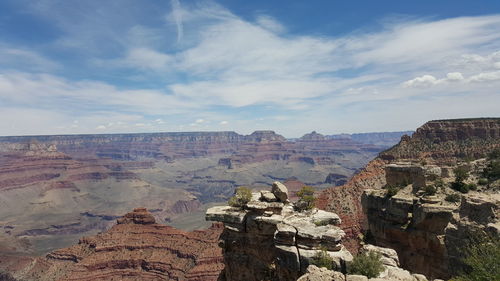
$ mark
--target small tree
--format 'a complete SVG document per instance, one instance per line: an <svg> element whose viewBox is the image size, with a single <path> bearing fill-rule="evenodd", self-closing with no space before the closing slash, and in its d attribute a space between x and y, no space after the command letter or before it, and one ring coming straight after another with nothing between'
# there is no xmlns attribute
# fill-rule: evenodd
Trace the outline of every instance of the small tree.
<svg viewBox="0 0 500 281"><path fill-rule="evenodd" d="M454 193L452 194L448 194L445 198L446 201L455 203L460 202L461 198L461 197L458 193Z"/></svg>
<svg viewBox="0 0 500 281"><path fill-rule="evenodd" d="M242 207L250 201L252 197L251 191L249 188L245 187L240 187L235 190L235 195L229 199L228 204L233 207Z"/></svg>
<svg viewBox="0 0 500 281"><path fill-rule="evenodd" d="M454 169L455 177L455 181L450 185L453 189L463 193L467 193L471 187L464 183L464 182L468 177L469 175L467 169L464 167L458 167Z"/></svg>
<svg viewBox="0 0 500 281"><path fill-rule="evenodd" d="M314 188L309 186L303 186L301 190L296 193L299 198L298 202L295 204L296 208L300 210L300 211L305 210L309 210L313 208L314 208L315 204L314 192Z"/></svg>
<svg viewBox="0 0 500 281"><path fill-rule="evenodd" d="M424 194L430 196L435 195L437 191L437 188L433 185L426 185L423 190L424 190Z"/></svg>
<svg viewBox="0 0 500 281"><path fill-rule="evenodd" d="M363 275L369 278L376 278L384 269L383 265L380 259L382 254L374 252L370 252L357 255L349 265L348 268L348 273L351 274Z"/></svg>

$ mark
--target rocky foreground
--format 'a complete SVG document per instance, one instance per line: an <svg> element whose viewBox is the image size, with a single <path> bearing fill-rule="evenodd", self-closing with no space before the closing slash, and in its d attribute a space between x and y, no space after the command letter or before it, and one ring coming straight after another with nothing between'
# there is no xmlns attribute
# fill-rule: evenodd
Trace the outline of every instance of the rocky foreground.
<svg viewBox="0 0 500 281"><path fill-rule="evenodd" d="M263 280L338 281L377 281L381 280L396 281L422 281L427 280L426 276L411 273L400 268L397 254L394 250L365 244L360 251L365 252L375 252L381 254L384 271L376 278L369 279L364 276L347 274L347 264L353 260L353 256L342 244L345 233L339 226L343 223L337 214L316 209L298 211L299 203L292 204L288 199L287 187L276 181L272 187L272 192L264 191L253 193L251 201L239 207L223 206L211 207L206 214L206 220L222 222L225 226L219 244L223 250L225 267L220 280L235 280L256 281ZM324 253L333 261L332 270L315 267L315 259L319 253Z"/></svg>
<svg viewBox="0 0 500 281"><path fill-rule="evenodd" d="M167 226L157 224L153 216L143 208L138 208L118 219L117 224L106 232L93 236L81 238L77 245L51 252L46 257L34 258L0 257L0 268L5 269L21 280L61 281L110 280L165 280L216 281L223 267L221 250L217 245L222 229L220 225L214 224L211 228L201 231L186 232Z"/></svg>

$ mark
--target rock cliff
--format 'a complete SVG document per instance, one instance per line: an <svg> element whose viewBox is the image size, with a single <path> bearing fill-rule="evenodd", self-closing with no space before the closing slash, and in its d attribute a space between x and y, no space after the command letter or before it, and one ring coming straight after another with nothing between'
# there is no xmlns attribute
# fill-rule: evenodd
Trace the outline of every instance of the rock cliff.
<svg viewBox="0 0 500 281"><path fill-rule="evenodd" d="M156 224L154 217L145 208L138 208L117 220L117 224L107 231L97 235L81 238L77 245L51 252L45 257L31 258L28 263L25 259L10 257L0 257L0 265L13 273L14 277L24 280L58 281L83 280L169 280L209 281L217 279L223 267L221 250L217 246L218 238L222 230L219 225L214 225L209 229L201 231L186 232L164 225Z"/></svg>
<svg viewBox="0 0 500 281"><path fill-rule="evenodd" d="M339 227L341 220L336 214L315 209L301 212L296 211L288 199L287 187L276 181L273 185L273 192L265 191L253 194L252 199L242 207L220 206L207 209L206 220L224 222L224 228L219 245L223 251L225 268L223 273L225 280L243 280L247 281L258 280L296 280L305 272L315 255L323 249L334 261L337 271L345 270L346 262L352 261L352 255L341 245L341 240L345 234Z"/></svg>
<svg viewBox="0 0 500 281"><path fill-rule="evenodd" d="M370 279L366 277L347 273L349 265L353 260L353 256L342 244L342 240L345 234L341 229L342 221L336 214L316 209L301 209L299 203L292 204L288 199L287 186L275 181L270 192L265 190L253 194L250 201L238 207L224 206L213 207L207 210L206 216L207 220L222 222L224 227L219 243L223 253L225 266L220 279L230 281L261 281L265 280L282 281L325 281L368 280L377 281L381 280L392 281L428 281L425 276L411 273L399 267L399 259L395 250L367 244L360 249L362 253L374 252L380 255L382 270L378 276ZM331 269L319 268L316 265L320 256L325 256L331 260Z"/></svg>
<svg viewBox="0 0 500 281"><path fill-rule="evenodd" d="M458 197L460 201L456 203L445 201L446 197L455 193L451 187L455 177L453 170L458 167L463 167L469 171L470 176L464 184L475 186L485 165L485 156L494 149L500 148L500 118L483 119L440 120L428 122L416 130L412 137L403 136L399 144L383 152L350 180L346 185L325 190L319 196L318 205L325 210L336 212L343 220L343 228L347 235L344 244L354 251L358 248L363 237L369 229L369 235L377 245L393 248L398 252L402 266L414 272L422 273L433 278L447 278L461 268L460 260L464 242L470 239L471 232L478 231L498 234L499 206L499 198L498 189L482 187ZM388 193L388 189L396 190L397 194L391 197ZM496 182L488 185L495 186Z"/></svg>

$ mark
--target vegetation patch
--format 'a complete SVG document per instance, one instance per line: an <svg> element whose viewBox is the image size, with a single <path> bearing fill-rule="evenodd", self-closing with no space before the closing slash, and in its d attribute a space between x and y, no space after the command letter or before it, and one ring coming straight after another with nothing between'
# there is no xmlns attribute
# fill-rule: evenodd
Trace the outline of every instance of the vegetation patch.
<svg viewBox="0 0 500 281"><path fill-rule="evenodd" d="M386 197L392 197L398 193L400 189L400 187L392 185L388 185L384 188L387 190Z"/></svg>
<svg viewBox="0 0 500 281"><path fill-rule="evenodd" d="M335 265L333 260L326 250L322 248L322 250L316 253L311 259L310 263L317 266L318 267L322 267L326 268L330 270L335 269Z"/></svg>
<svg viewBox="0 0 500 281"><path fill-rule="evenodd" d="M374 252L370 252L368 253L360 254L355 257L348 267L348 273L350 274L363 275L369 278L375 278L379 276L379 275L384 269L383 265L380 259L382 254Z"/></svg>
<svg viewBox="0 0 500 281"><path fill-rule="evenodd" d="M242 207L250 201L252 197L251 191L249 188L245 187L240 187L236 189L235 194L234 196L229 199L228 204L233 207Z"/></svg>
<svg viewBox="0 0 500 281"><path fill-rule="evenodd" d="M425 195L430 196L435 195L437 191L437 188L433 185L426 185L423 190Z"/></svg>
<svg viewBox="0 0 500 281"><path fill-rule="evenodd" d="M297 192L297 195L299 198L298 202L295 204L296 208L300 211L309 210L313 208L314 208L315 204L314 192L314 188L309 186L303 186L300 191Z"/></svg>
<svg viewBox="0 0 500 281"><path fill-rule="evenodd" d="M464 257L462 261L464 264L464 269L462 273L450 280L451 281L479 281L500 280L500 238L497 236L490 236L483 234L474 234L471 238L467 246L463 250Z"/></svg>
<svg viewBox="0 0 500 281"><path fill-rule="evenodd" d="M464 182L469 176L468 170L464 167L458 167L454 169L455 176L455 180L456 181L452 182L451 186L453 189L462 193L468 193L470 189L471 186L467 184Z"/></svg>
<svg viewBox="0 0 500 281"><path fill-rule="evenodd" d="M456 203L461 201L461 197L458 193L454 193L452 194L448 194L445 198L446 201Z"/></svg>

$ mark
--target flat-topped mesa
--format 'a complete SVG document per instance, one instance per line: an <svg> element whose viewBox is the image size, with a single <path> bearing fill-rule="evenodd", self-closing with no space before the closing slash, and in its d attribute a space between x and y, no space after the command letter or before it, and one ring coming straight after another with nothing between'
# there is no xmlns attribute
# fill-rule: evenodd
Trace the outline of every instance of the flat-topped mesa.
<svg viewBox="0 0 500 281"><path fill-rule="evenodd" d="M417 159L426 159L441 162L447 160L472 158L477 159L485 156L484 152L500 147L500 118L478 118L474 119L438 120L430 121L419 127L411 137L404 135L399 144L381 153L380 158L386 160Z"/></svg>
<svg viewBox="0 0 500 281"><path fill-rule="evenodd" d="M316 209L299 212L289 200L286 186L276 181L272 187L272 191L263 191L252 193L252 199L241 207L221 206L213 207L207 210L206 220L224 222L224 228L219 245L223 249L225 266L224 272L226 280L296 280L304 273L316 254L325 249L335 262L336 271L345 271L345 263L352 260L352 255L342 246L341 241L345 234L339 227L341 220L336 214Z"/></svg>
<svg viewBox="0 0 500 281"><path fill-rule="evenodd" d="M247 136L245 136L245 140L248 141L262 142L271 141L278 141L283 142L287 140L282 136L278 134L271 130L258 130Z"/></svg>
<svg viewBox="0 0 500 281"><path fill-rule="evenodd" d="M122 217L117 219L117 224L152 224L156 223L155 219L152 214L148 212L146 208L135 208L132 212L128 213Z"/></svg>

